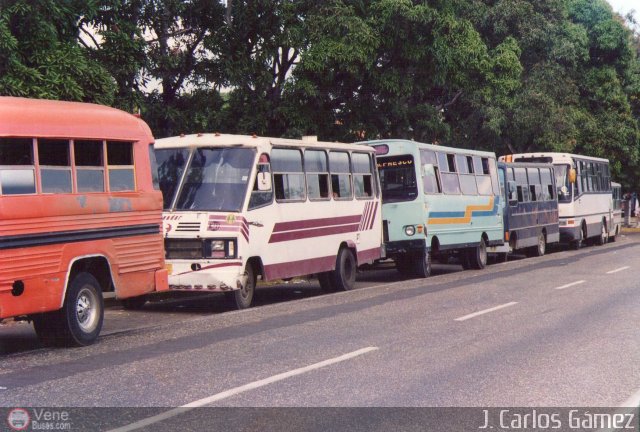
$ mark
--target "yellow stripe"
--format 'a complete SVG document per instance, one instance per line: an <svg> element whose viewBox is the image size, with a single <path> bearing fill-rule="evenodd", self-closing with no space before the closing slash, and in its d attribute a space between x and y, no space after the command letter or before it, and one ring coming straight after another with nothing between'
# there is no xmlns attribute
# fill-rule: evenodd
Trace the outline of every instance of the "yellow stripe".
<svg viewBox="0 0 640 432"><path fill-rule="evenodd" d="M472 213L475 211L488 211L493 209L494 203L494 197L491 197L489 203L485 205L471 205L466 207L465 214L463 217L453 218L429 218L428 225L442 224L467 224L471 221Z"/></svg>

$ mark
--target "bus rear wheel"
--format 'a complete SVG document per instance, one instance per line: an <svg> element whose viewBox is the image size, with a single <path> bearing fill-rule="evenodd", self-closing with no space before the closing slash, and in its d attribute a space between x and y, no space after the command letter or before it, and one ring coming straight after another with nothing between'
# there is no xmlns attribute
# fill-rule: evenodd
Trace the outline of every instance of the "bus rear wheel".
<svg viewBox="0 0 640 432"><path fill-rule="evenodd" d="M34 317L33 322L36 333L43 344L49 346L88 346L96 340L102 327L104 314L104 306L100 284L91 273L81 272L74 277L67 290L63 308L57 311L41 314Z"/></svg>
<svg viewBox="0 0 640 432"><path fill-rule="evenodd" d="M535 246L527 251L527 256L532 257L540 257L545 255L546 251L546 239L545 234L541 232L538 236L536 246Z"/></svg>
<svg viewBox="0 0 640 432"><path fill-rule="evenodd" d="M596 245L601 246L605 244L607 242L608 238L608 233L607 228L605 223L603 222L601 225L600 233L598 237L596 237L595 242Z"/></svg>
<svg viewBox="0 0 640 432"><path fill-rule="evenodd" d="M478 246L467 251L467 256L469 268L476 269L482 269L486 267L487 261L487 252L486 243L482 237Z"/></svg>
<svg viewBox="0 0 640 432"><path fill-rule="evenodd" d="M336 262L336 267L334 273L334 281L336 289L342 291L347 291L352 290L355 286L355 282L357 270L357 264L356 259L351 249L345 247L340 249Z"/></svg>

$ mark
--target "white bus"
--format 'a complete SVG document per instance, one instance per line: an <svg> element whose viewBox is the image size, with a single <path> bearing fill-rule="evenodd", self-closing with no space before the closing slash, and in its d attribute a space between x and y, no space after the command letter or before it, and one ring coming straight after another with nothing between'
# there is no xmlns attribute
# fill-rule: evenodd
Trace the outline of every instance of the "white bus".
<svg viewBox="0 0 640 432"><path fill-rule="evenodd" d="M168 265L170 290L226 292L233 305L240 309L251 306L258 275L265 281L316 274L324 291L348 290L354 287L357 266L372 263L381 256L382 236L380 193L373 149L365 146L317 141L312 138L300 140L217 134L198 134L156 140L155 146L160 184L164 200L165 253Z"/></svg>
<svg viewBox="0 0 640 432"><path fill-rule="evenodd" d="M544 162L553 164L556 180L558 202L560 237L561 242L570 244L574 248L578 248L588 241L601 245L607 242L610 234L614 232L612 190L609 166L609 161L605 159L565 153L544 153L527 153L505 156L504 160L508 162Z"/></svg>

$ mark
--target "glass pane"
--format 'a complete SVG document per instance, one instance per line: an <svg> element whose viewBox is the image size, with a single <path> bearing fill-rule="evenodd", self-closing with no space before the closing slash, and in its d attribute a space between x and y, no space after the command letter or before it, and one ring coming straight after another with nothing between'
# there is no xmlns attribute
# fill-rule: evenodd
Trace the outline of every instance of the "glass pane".
<svg viewBox="0 0 640 432"><path fill-rule="evenodd" d="M493 193L491 180L490 176L486 175L478 175L480 176L476 176L477 185L478 187L478 191L480 195L492 195Z"/></svg>
<svg viewBox="0 0 640 432"><path fill-rule="evenodd" d="M171 204L184 170L188 157L188 149L163 149L154 151L158 165L158 173L160 189L163 195L164 208L167 209Z"/></svg>
<svg viewBox="0 0 640 432"><path fill-rule="evenodd" d="M41 169L40 174L41 174L42 192L45 193L72 193L71 174L70 170L52 169Z"/></svg>
<svg viewBox="0 0 640 432"><path fill-rule="evenodd" d="M76 140L74 143L74 154L76 166L103 166L103 145L102 141Z"/></svg>
<svg viewBox="0 0 640 432"><path fill-rule="evenodd" d="M456 157L456 162L457 170L459 173L468 174L469 172L469 166L468 166L466 157L467 156L458 154L458 155L454 156Z"/></svg>
<svg viewBox="0 0 640 432"><path fill-rule="evenodd" d="M304 154L305 165L305 169L307 173L329 172L328 171L327 157L325 151L311 150L306 150Z"/></svg>
<svg viewBox="0 0 640 432"><path fill-rule="evenodd" d="M435 152L428 150L420 150L421 163L424 165L424 164L428 164L437 165L437 160Z"/></svg>
<svg viewBox="0 0 640 432"><path fill-rule="evenodd" d="M93 169L77 169L77 184L78 192L104 192L104 177L103 170Z"/></svg>
<svg viewBox="0 0 640 432"><path fill-rule="evenodd" d="M0 138L0 165L10 166L13 165L34 165L32 139L26 138Z"/></svg>
<svg viewBox="0 0 640 432"><path fill-rule="evenodd" d="M329 197L328 176L327 174L308 174L307 177L307 181L308 195L309 199L325 199Z"/></svg>
<svg viewBox="0 0 640 432"><path fill-rule="evenodd" d="M441 173L443 191L447 194L460 194L460 187L457 173Z"/></svg>
<svg viewBox="0 0 640 432"><path fill-rule="evenodd" d="M200 148L195 151L187 171L186 177L176 204L176 209L187 210L240 211L245 199L245 196L249 182L249 175L255 161L255 150L246 148Z"/></svg>
<svg viewBox="0 0 640 432"><path fill-rule="evenodd" d="M527 168L527 172L530 185L534 185L541 184L540 179L539 170L536 168Z"/></svg>
<svg viewBox="0 0 640 432"><path fill-rule="evenodd" d="M348 153L344 152L336 152L332 151L329 156L330 164L330 171L333 173L350 173L349 162L349 157Z"/></svg>
<svg viewBox="0 0 640 432"><path fill-rule="evenodd" d="M423 176L423 186L425 194L432 193L440 193L440 189L438 185L438 180L436 170L438 169L432 165L424 167Z"/></svg>
<svg viewBox="0 0 640 432"><path fill-rule="evenodd" d="M17 169L15 170L0 170L0 183L3 195L24 194L33 194L36 192L34 170L32 169Z"/></svg>
<svg viewBox="0 0 640 432"><path fill-rule="evenodd" d="M109 185L110 191L130 191L134 190L135 186L134 177L134 169L109 169Z"/></svg>
<svg viewBox="0 0 640 432"><path fill-rule="evenodd" d="M289 149L273 149L271 153L271 164L273 172L296 172L303 173L302 162L302 156L301 151Z"/></svg>
<svg viewBox="0 0 640 432"><path fill-rule="evenodd" d="M441 173L448 172L449 172L449 166L446 154L438 152L437 155L439 168Z"/></svg>
<svg viewBox="0 0 640 432"><path fill-rule="evenodd" d="M351 188L350 175L346 174L340 175L332 175L332 188L333 198L345 198L343 199L351 198Z"/></svg>
<svg viewBox="0 0 640 432"><path fill-rule="evenodd" d="M368 198L373 196L372 188L372 175L354 175L354 184L355 196L359 198Z"/></svg>
<svg viewBox="0 0 640 432"><path fill-rule="evenodd" d="M304 176L301 174L274 174L274 180L275 184L274 187L277 200L301 200L305 199L305 191Z"/></svg>
<svg viewBox="0 0 640 432"><path fill-rule="evenodd" d="M368 154L358 153L353 153L352 156L353 173L371 173L371 168L370 157Z"/></svg>
<svg viewBox="0 0 640 432"><path fill-rule="evenodd" d="M469 195L477 195L478 193L475 177L474 175L460 175L460 182L461 190L462 194Z"/></svg>
<svg viewBox="0 0 640 432"><path fill-rule="evenodd" d="M131 142L127 142L107 141L107 149L108 165L133 165L133 145Z"/></svg>
<svg viewBox="0 0 640 432"><path fill-rule="evenodd" d="M38 139L38 155L40 166L70 166L69 149L69 140Z"/></svg>

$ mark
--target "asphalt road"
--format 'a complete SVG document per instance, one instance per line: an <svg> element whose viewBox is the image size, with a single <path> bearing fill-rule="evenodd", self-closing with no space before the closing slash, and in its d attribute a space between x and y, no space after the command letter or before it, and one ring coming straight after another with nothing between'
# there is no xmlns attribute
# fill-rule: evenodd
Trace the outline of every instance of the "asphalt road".
<svg viewBox="0 0 640 432"><path fill-rule="evenodd" d="M225 311L218 296L154 302L140 312L125 311L115 304L106 313L104 334L94 346L76 349L39 349L29 325L19 324L0 327L0 342L5 353L0 358L0 406L123 407L116 415L102 413L103 428L133 424L145 430L199 430L203 421L190 423L196 412L211 420L211 411L171 412L171 407L523 407L619 407L640 401L640 299L638 262L640 234L621 236L618 242L599 247L593 246L576 251L559 251L540 258L514 260L479 271L460 271L457 265L437 265L435 276L422 280L401 280L393 269L361 273L356 291L321 296L316 282L268 288L259 293L261 306L241 312ZM221 429L247 423L245 430L316 429L308 427L310 417L318 430L328 430L321 420L331 418L337 411L215 411ZM350 430L376 429L351 420L370 419L378 427L391 419L414 419L408 423L415 426L425 411L339 411L340 425ZM148 410L126 411L131 407L152 407ZM473 421L483 424L476 409ZM134 423L147 417L146 423Z"/></svg>

